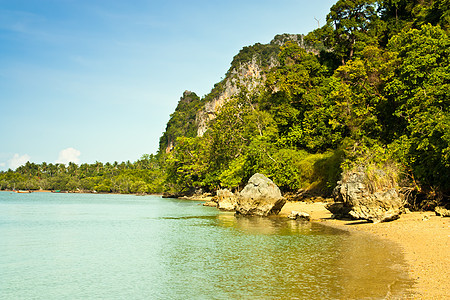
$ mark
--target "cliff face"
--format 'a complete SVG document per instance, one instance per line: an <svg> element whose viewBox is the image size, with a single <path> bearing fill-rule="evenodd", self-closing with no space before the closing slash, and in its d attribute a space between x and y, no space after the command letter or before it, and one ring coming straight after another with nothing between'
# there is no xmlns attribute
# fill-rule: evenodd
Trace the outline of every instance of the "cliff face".
<svg viewBox="0 0 450 300"><path fill-rule="evenodd" d="M257 93L264 84L266 79L265 75L268 70L279 65L278 55L280 51L280 46L284 45L287 41L295 42L306 49L303 40L303 35L291 34L278 35L268 44L256 44L252 46L245 47L234 57L230 68L226 74L225 78L214 87L211 92L201 99L195 93L187 91L183 94L175 111L172 115L167 125L166 130L160 140L160 151L170 152L174 146L177 137L182 136L192 137L197 136L202 137L207 130L210 122L215 119L223 105L241 92L250 93Z"/></svg>
<svg viewBox="0 0 450 300"><path fill-rule="evenodd" d="M222 91L215 97L205 103L203 108L196 114L197 136L203 136L207 129L209 122L213 120L224 104L244 90L249 93L253 93L257 91L260 86L264 85L265 78L264 73L264 69L256 56L254 56L251 61L242 63L239 68L230 70L227 77L224 80ZM267 67L272 68L278 64L276 57L272 57L271 64Z"/></svg>
<svg viewBox="0 0 450 300"><path fill-rule="evenodd" d="M306 50L306 46L304 42L304 35L300 34L285 34L276 35L272 41L270 43L275 45L282 46L288 41L296 43L301 47L305 48Z"/></svg>
<svg viewBox="0 0 450 300"><path fill-rule="evenodd" d="M203 108L196 114L197 136L203 136L207 129L210 122L215 119L222 106L242 91L252 94L257 93L260 87L264 86L266 78L265 72L279 65L278 55L281 47L288 41L296 43L301 47L308 51L317 54L318 51L308 46L304 41L304 35L300 34L283 34L275 36L269 44L256 44L242 49L239 54L234 57L230 69L227 73L225 78L210 94L205 97L206 101Z"/></svg>

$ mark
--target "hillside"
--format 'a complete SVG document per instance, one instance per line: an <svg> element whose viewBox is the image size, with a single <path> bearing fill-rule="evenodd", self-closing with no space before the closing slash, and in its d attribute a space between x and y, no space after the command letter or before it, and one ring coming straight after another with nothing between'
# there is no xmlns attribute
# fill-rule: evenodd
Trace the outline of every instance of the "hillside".
<svg viewBox="0 0 450 300"><path fill-rule="evenodd" d="M213 191L219 188L240 189L251 175L257 172L266 174L278 184L284 192L329 195L339 179L341 172L357 168L369 171L374 168L387 169L400 187L408 189L414 196L415 201L424 203L448 201L450 172L449 61L449 10L444 1L338 1L330 10L326 25L306 35L279 34L268 44L257 44L244 48L233 59L224 79L215 85L211 92L191 105L188 112L183 109L183 97L168 124L160 144L167 173L166 189L175 192L190 193L196 190ZM190 123L189 133L183 128Z"/></svg>
<svg viewBox="0 0 450 300"><path fill-rule="evenodd" d="M268 44L257 44L245 47L233 58L230 68L225 74L225 78L214 86L210 93L200 99L194 92L186 91L180 99L177 107L167 123L166 129L160 141L160 151L170 152L168 150L173 148L173 144L178 137L186 137L203 136L207 129L209 122L215 119L222 106L236 96L241 92L250 93L256 93L258 89L262 87L266 80L266 75L269 70L279 65L278 55L280 52L280 48L285 42L290 41L297 43L304 48L303 35L296 35L284 34L278 35ZM191 131L185 129L186 124L190 124ZM193 134L193 128L196 128L196 135Z"/></svg>

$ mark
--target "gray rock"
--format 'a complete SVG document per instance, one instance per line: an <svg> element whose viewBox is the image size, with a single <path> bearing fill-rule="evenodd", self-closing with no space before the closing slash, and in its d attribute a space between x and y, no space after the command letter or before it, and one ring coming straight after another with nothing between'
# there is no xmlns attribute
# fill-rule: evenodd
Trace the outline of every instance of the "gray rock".
<svg viewBox="0 0 450 300"><path fill-rule="evenodd" d="M345 218L350 218L349 212L350 212L352 208L350 207L345 206L345 203L341 201L337 202L331 203L326 204L325 208L330 211L333 215L332 218L340 219Z"/></svg>
<svg viewBox="0 0 450 300"><path fill-rule="evenodd" d="M256 173L250 178L248 183L242 191L238 194L237 201L236 214L245 215L252 215L265 216L278 214L286 202L286 200L282 197L281 192L277 186L269 179L262 174Z"/></svg>
<svg viewBox="0 0 450 300"><path fill-rule="evenodd" d="M217 207L221 210L230 211L234 211L236 207L237 202L237 198L236 195L227 189L222 189L217 191Z"/></svg>
<svg viewBox="0 0 450 300"><path fill-rule="evenodd" d="M442 206L438 206L435 208L435 212L437 216L448 217L450 217L450 210L449 210Z"/></svg>
<svg viewBox="0 0 450 300"><path fill-rule="evenodd" d="M298 219L308 221L311 219L309 214L305 212L293 211L288 215L288 218L296 220Z"/></svg>
<svg viewBox="0 0 450 300"><path fill-rule="evenodd" d="M203 206L212 207L217 207L218 205L218 203L213 201L207 201L203 203Z"/></svg>
<svg viewBox="0 0 450 300"><path fill-rule="evenodd" d="M395 188L387 187L379 187L377 192L371 192L369 179L364 171L352 171L346 174L345 178L339 182L334 191L336 204L328 205L327 209L339 218L348 217L355 219L361 219L370 221L375 223L389 221L397 219L403 210L403 202L399 194ZM381 169L379 174L383 174Z"/></svg>
<svg viewBox="0 0 450 300"><path fill-rule="evenodd" d="M195 122L197 125L197 136L202 137L207 130L211 121L215 119L223 106L241 92L243 88L251 94L255 93L259 87L263 86L265 81L264 72L265 68L261 65L256 56L254 56L251 61L243 62L237 67L229 70L229 75L227 75L223 82L223 87L217 96L210 101L205 103L203 107L197 113ZM270 57L270 67L276 67L279 63L275 56Z"/></svg>

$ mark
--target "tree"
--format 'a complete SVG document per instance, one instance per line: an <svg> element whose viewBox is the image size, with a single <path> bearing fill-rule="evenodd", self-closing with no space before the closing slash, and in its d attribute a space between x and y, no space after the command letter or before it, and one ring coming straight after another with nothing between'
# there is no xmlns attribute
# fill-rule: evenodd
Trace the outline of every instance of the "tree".
<svg viewBox="0 0 450 300"><path fill-rule="evenodd" d="M340 80L335 83L335 87L329 96L334 99L336 111L339 115L335 116L332 121L344 122L349 131L351 138L356 141L360 141L362 137L368 137L377 139L381 136L383 128L382 123L378 118L380 114L380 108L386 111L390 105L386 105L387 100L383 93L385 82L391 77L396 66L396 60L393 53L388 51L384 51L374 46L367 46L361 53L361 57L348 61L346 65L340 66L336 71L334 76Z"/></svg>
<svg viewBox="0 0 450 300"><path fill-rule="evenodd" d="M203 185L202 178L202 174L204 176L206 165L202 162L204 146L200 138L179 137L177 140L177 145L172 152L168 155L167 162L167 180L172 190L178 192L186 192L190 190L194 187L199 187Z"/></svg>
<svg viewBox="0 0 450 300"><path fill-rule="evenodd" d="M71 175L72 176L76 176L78 172L78 166L77 164L73 162L69 162L67 169L67 173Z"/></svg>
<svg viewBox="0 0 450 300"><path fill-rule="evenodd" d="M395 114L407 124L395 147L398 157L415 176L419 180L425 185L445 193L450 192L450 139L450 38L439 26L425 25L418 29L413 29L403 32L392 39L389 44L390 48L397 53L400 63L395 76L386 86L386 90L395 102L397 107Z"/></svg>
<svg viewBox="0 0 450 300"><path fill-rule="evenodd" d="M347 59L352 59L355 52L355 50L362 50L366 45L376 41L376 36L368 31L378 18L377 13L377 0L339 0L336 4L331 7L330 12L327 16L327 23L334 28L333 35L333 39L329 39L327 46L332 48L336 56L340 58L344 65Z"/></svg>
<svg viewBox="0 0 450 300"><path fill-rule="evenodd" d="M242 93L229 101L222 107L220 112L217 117L213 122L210 129L205 134L205 139L207 144L208 158L212 170L219 173L226 169L231 161L244 153L246 148L250 143L253 137L269 134L273 128L272 120L268 114L258 110L255 101L249 96Z"/></svg>
<svg viewBox="0 0 450 300"><path fill-rule="evenodd" d="M167 124L166 129L160 139L159 151L162 153L171 151L171 150L175 145L177 137L195 137L197 134L197 130L195 121L196 119L196 114L200 108L202 101L194 92L185 91L179 101L174 113L170 115L170 119Z"/></svg>
<svg viewBox="0 0 450 300"><path fill-rule="evenodd" d="M279 56L280 63L280 67L276 68L268 74L267 82L267 86L272 93L276 93L281 92L283 96L292 102L297 101L305 94L320 82L320 81L328 70L322 66L315 55L311 53L307 53L305 49L292 42L287 42L281 49Z"/></svg>
<svg viewBox="0 0 450 300"><path fill-rule="evenodd" d="M321 65L317 57L311 53L307 53L304 49L293 43L286 43L279 55L281 65L267 75L267 87L271 93L264 97L261 107L269 110L277 124L280 137L278 142L285 147L297 147L306 148L313 151L323 150L328 147L335 144L340 137L335 135L338 130L330 124L331 112L327 103L329 88L323 88L330 82L326 78L327 68Z"/></svg>

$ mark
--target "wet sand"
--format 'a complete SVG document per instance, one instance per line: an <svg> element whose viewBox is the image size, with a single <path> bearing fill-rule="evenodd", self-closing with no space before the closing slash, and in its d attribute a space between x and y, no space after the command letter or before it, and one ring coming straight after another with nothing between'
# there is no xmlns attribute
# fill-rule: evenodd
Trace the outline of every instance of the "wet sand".
<svg viewBox="0 0 450 300"><path fill-rule="evenodd" d="M287 202L279 214L286 217L292 210L301 211L309 213L313 221L322 222L327 225L350 231L357 231L366 232L397 243L403 250L405 258L409 266L409 272L410 276L416 283L414 287L415 294L413 299L450 299L450 250L449 246L450 234L450 218L444 218L436 216L434 212L415 212L402 215L400 219L390 222L376 224L358 221L353 221L337 220L331 219L331 213L325 209L325 203Z"/></svg>

